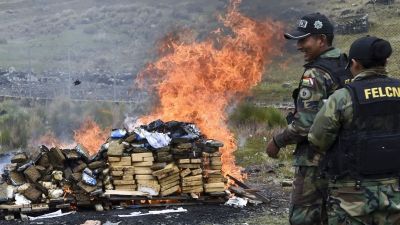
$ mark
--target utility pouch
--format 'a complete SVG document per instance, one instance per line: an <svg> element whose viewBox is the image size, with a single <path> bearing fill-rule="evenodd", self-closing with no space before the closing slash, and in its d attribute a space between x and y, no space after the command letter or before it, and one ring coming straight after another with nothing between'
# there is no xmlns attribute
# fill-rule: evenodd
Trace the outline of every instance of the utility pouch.
<svg viewBox="0 0 400 225"><path fill-rule="evenodd" d="M388 135L376 136L372 137L366 136L360 140L360 146L357 150L356 158L357 164L357 168L360 175L366 176L370 175L399 174L400 170L400 134L396 134L394 135Z"/></svg>

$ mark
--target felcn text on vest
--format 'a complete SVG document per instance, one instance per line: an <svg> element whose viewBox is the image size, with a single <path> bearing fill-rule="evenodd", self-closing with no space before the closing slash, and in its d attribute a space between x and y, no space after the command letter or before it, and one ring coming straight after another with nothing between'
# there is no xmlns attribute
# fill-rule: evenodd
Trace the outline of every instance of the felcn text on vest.
<svg viewBox="0 0 400 225"><path fill-rule="evenodd" d="M386 97L393 98L400 98L400 87L375 87L371 88L368 88L364 89L364 95L366 100L370 99L371 98L373 99L378 98L382 98Z"/></svg>

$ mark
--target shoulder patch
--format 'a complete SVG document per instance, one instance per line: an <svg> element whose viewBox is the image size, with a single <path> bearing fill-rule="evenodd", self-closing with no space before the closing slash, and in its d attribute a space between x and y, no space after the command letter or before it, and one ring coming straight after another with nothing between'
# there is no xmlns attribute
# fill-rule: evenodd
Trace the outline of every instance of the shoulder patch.
<svg viewBox="0 0 400 225"><path fill-rule="evenodd" d="M307 78L303 78L302 81L302 86L311 87L313 87L315 82L314 78L308 77Z"/></svg>
<svg viewBox="0 0 400 225"><path fill-rule="evenodd" d="M307 88L304 88L300 89L299 93L299 97L304 100L307 100L311 98L312 96L312 92Z"/></svg>

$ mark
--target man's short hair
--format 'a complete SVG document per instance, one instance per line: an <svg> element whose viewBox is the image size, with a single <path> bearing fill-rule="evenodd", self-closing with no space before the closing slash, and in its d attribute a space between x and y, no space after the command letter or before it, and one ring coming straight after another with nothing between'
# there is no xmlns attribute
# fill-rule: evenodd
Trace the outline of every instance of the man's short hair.
<svg viewBox="0 0 400 225"><path fill-rule="evenodd" d="M326 36L327 44L330 48L333 44L334 36L334 35L335 34L322 34ZM320 34L314 34L313 36L316 38L320 37L322 35Z"/></svg>

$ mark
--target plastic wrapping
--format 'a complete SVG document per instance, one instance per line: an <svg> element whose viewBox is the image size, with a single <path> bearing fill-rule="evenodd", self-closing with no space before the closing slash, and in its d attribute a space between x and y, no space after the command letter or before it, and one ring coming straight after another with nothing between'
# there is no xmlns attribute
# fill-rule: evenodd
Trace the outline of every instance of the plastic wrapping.
<svg viewBox="0 0 400 225"><path fill-rule="evenodd" d="M82 181L86 184L92 186L98 185L97 184L97 180L93 177L89 175L86 173L82 173Z"/></svg>
<svg viewBox="0 0 400 225"><path fill-rule="evenodd" d="M110 137L114 139L118 139L123 138L127 135L127 131L124 129L116 129L112 131Z"/></svg>

